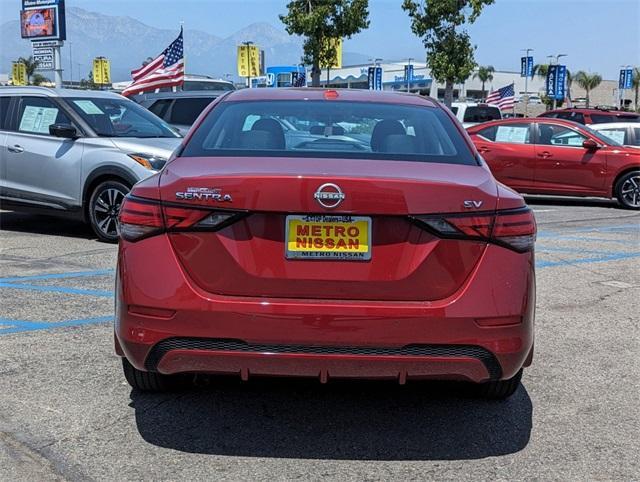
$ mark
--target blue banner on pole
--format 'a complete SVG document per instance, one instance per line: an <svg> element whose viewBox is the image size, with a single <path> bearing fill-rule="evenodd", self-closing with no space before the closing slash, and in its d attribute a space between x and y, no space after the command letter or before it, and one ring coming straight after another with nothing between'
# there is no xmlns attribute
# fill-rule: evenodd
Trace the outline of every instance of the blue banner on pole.
<svg viewBox="0 0 640 482"><path fill-rule="evenodd" d="M619 89L631 89L633 85L633 69L621 69L620 72Z"/></svg>
<svg viewBox="0 0 640 482"><path fill-rule="evenodd" d="M546 78L546 95L551 98L556 98L557 74L557 65L549 65Z"/></svg>
<svg viewBox="0 0 640 482"><path fill-rule="evenodd" d="M375 67L369 67L367 73L368 89L370 90L374 90L375 88Z"/></svg>
<svg viewBox="0 0 640 482"><path fill-rule="evenodd" d="M410 64L404 66L404 78L405 82L411 82L413 78L414 66Z"/></svg>
<svg viewBox="0 0 640 482"><path fill-rule="evenodd" d="M556 85L555 100L563 100L566 95L566 66L562 65L558 65L556 75Z"/></svg>
<svg viewBox="0 0 640 482"><path fill-rule="evenodd" d="M375 90L382 90L382 67L376 67L375 70Z"/></svg>
<svg viewBox="0 0 640 482"><path fill-rule="evenodd" d="M521 57L521 74L520 72L521 77L533 77L533 58L532 56L529 56L525 57Z"/></svg>

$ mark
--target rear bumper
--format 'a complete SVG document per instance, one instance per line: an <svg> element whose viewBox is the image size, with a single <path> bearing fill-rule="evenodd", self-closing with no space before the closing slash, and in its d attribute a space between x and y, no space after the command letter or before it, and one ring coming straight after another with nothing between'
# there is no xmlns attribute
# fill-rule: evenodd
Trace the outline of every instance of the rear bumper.
<svg viewBox="0 0 640 482"><path fill-rule="evenodd" d="M218 296L201 292L186 276L163 235L137 243L120 243L116 293L116 351L139 369L169 374L185 372L236 374L245 379L252 375L319 377L322 382L330 378L374 378L397 379L402 383L408 379L445 379L482 381L512 377L525 363L533 345L533 324L535 300L535 284L532 253L520 254L495 246L489 246L469 279L453 296L438 302L394 302L249 298Z"/></svg>

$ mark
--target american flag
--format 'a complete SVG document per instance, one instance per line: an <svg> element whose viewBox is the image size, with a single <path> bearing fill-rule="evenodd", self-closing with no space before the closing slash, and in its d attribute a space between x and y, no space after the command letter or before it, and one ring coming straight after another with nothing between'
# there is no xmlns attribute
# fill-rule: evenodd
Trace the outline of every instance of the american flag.
<svg viewBox="0 0 640 482"><path fill-rule="evenodd" d="M514 108L515 103L515 98L514 83L508 85L497 90L491 92L487 98L485 103L496 105L502 110L506 110Z"/></svg>
<svg viewBox="0 0 640 482"><path fill-rule="evenodd" d="M164 87L170 87L182 85L184 81L184 63L183 32L181 27L180 34L161 54L146 65L131 72L133 83L123 90L122 95L126 96L138 94L143 92L150 91Z"/></svg>

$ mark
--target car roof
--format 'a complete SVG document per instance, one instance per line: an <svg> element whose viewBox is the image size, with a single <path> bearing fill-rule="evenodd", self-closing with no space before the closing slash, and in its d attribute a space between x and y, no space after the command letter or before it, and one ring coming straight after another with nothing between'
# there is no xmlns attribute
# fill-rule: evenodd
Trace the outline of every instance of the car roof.
<svg viewBox="0 0 640 482"><path fill-rule="evenodd" d="M584 125L580 123L564 119L540 117L529 117L527 118L519 117L509 118L494 120L478 124L468 128L467 131L478 131L494 125L499 125L516 124L525 122L548 123L563 125L571 127L584 129Z"/></svg>
<svg viewBox="0 0 640 482"><path fill-rule="evenodd" d="M589 127L594 130L602 130L606 128L624 128L631 127L640 128L640 124L637 122L612 122L610 123L589 124Z"/></svg>
<svg viewBox="0 0 640 482"><path fill-rule="evenodd" d="M0 87L0 94L5 95L41 95L49 97L100 98L117 98L122 99L122 96L114 92L94 90L66 89L61 89L37 86L9 86L7 87Z"/></svg>
<svg viewBox="0 0 640 482"><path fill-rule="evenodd" d="M587 114L600 114L616 116L638 116L638 113L624 111L604 109L592 108L565 108L561 109L550 110L545 112L539 115L543 115L552 113L573 112Z"/></svg>
<svg viewBox="0 0 640 482"><path fill-rule="evenodd" d="M256 88L246 89L230 91L225 96L224 101L279 100L326 100L325 93L329 91L337 93L336 101L377 102L395 104L403 104L433 107L438 107L439 103L430 98L408 93L403 93L354 89L296 88Z"/></svg>
<svg viewBox="0 0 640 482"><path fill-rule="evenodd" d="M133 96L137 100L147 100L166 99L189 98L216 98L224 93L229 92L229 90L199 90L195 91L184 91L168 92L148 93L144 93Z"/></svg>

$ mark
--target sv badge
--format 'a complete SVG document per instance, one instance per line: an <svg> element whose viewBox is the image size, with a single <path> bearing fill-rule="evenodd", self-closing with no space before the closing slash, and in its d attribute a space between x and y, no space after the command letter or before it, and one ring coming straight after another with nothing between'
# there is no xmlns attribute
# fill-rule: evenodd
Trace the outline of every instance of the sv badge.
<svg viewBox="0 0 640 482"><path fill-rule="evenodd" d="M467 200L463 201L463 207L466 209L479 209L483 205L483 201L470 200Z"/></svg>

